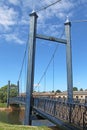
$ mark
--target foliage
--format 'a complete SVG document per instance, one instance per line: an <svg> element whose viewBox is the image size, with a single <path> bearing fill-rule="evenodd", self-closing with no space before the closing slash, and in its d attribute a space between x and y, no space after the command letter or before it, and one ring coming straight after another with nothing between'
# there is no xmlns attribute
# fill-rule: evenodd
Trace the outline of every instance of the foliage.
<svg viewBox="0 0 87 130"><path fill-rule="evenodd" d="M73 87L73 91L78 91L78 88L77 87Z"/></svg>
<svg viewBox="0 0 87 130"><path fill-rule="evenodd" d="M61 93L61 90L56 90L57 93Z"/></svg>
<svg viewBox="0 0 87 130"><path fill-rule="evenodd" d="M0 107L3 108L7 106L7 104L5 103L0 103Z"/></svg>
<svg viewBox="0 0 87 130"><path fill-rule="evenodd" d="M83 91L82 87L81 89L80 87L80 91Z"/></svg>
<svg viewBox="0 0 87 130"><path fill-rule="evenodd" d="M0 102L3 103L7 102L7 91L8 85L6 85L0 88ZM13 84L11 84L10 89L10 97L14 97L17 96L17 86Z"/></svg>

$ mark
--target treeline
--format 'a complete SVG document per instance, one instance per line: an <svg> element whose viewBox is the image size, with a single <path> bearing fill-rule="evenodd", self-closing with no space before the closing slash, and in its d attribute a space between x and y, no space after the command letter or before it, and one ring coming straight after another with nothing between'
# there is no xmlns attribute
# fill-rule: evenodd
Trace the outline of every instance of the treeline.
<svg viewBox="0 0 87 130"><path fill-rule="evenodd" d="M77 87L73 87L73 91L84 91L83 88L78 89ZM87 89L84 90L87 91Z"/></svg>
<svg viewBox="0 0 87 130"><path fill-rule="evenodd" d="M7 93L8 85L6 85L0 88L0 103L6 103L7 101ZM12 84L10 86L10 97L13 97L17 96L17 91L18 93L17 86L13 84Z"/></svg>
<svg viewBox="0 0 87 130"><path fill-rule="evenodd" d="M73 91L87 91L87 89L83 90L83 88L78 89L77 87L73 87ZM59 93L63 92L59 89L55 91L53 90L48 92L52 92L53 93L54 92ZM44 90L43 92L45 92ZM67 91L67 90L66 89L66 91Z"/></svg>

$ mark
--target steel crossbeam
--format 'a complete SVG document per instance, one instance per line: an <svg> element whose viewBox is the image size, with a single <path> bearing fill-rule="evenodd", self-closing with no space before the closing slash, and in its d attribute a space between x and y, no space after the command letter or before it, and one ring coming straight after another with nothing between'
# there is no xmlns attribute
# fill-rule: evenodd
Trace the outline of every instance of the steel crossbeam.
<svg viewBox="0 0 87 130"><path fill-rule="evenodd" d="M67 44L67 41L64 39L56 38L51 36L47 36L38 34L36 34L36 38L40 39L47 40L55 42L64 43L62 44Z"/></svg>

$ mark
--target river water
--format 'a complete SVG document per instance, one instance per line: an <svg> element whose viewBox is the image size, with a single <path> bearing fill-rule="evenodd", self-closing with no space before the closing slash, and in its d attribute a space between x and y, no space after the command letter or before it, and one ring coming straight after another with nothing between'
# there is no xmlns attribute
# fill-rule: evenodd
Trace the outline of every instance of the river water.
<svg viewBox="0 0 87 130"><path fill-rule="evenodd" d="M24 124L24 110L17 110L13 111L9 112L11 111L0 111L0 122L12 124L16 124L19 125ZM33 120L32 123L33 126L53 126L55 125L47 120Z"/></svg>

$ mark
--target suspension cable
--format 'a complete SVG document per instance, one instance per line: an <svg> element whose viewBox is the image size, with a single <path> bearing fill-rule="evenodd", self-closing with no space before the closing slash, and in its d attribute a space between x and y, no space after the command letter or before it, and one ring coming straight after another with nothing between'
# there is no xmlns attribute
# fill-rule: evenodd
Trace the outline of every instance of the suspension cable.
<svg viewBox="0 0 87 130"><path fill-rule="evenodd" d="M54 89L54 56L53 58L53 91Z"/></svg>
<svg viewBox="0 0 87 130"><path fill-rule="evenodd" d="M46 92L46 74L45 72L44 79L44 92Z"/></svg>
<svg viewBox="0 0 87 130"><path fill-rule="evenodd" d="M38 83L38 87L40 83L46 74L47 71L55 55L59 46L59 45L58 43L51 57L47 66L40 79ZM63 32L60 37L61 39L64 33L64 29Z"/></svg>
<svg viewBox="0 0 87 130"><path fill-rule="evenodd" d="M18 79L18 82L20 80L22 73L24 64L27 51L28 46L29 36L28 37L28 38L25 49L23 58L21 67Z"/></svg>
<svg viewBox="0 0 87 130"><path fill-rule="evenodd" d="M78 23L83 22L87 22L87 20L75 20L70 22L74 23Z"/></svg>
<svg viewBox="0 0 87 130"><path fill-rule="evenodd" d="M56 4L62 0L57 0L57 1L50 4L46 6L41 9L36 11L37 12L39 12L45 10L50 7Z"/></svg>

